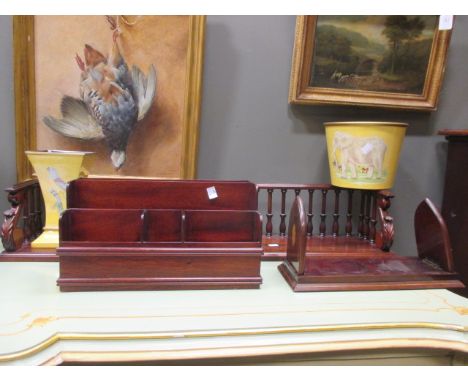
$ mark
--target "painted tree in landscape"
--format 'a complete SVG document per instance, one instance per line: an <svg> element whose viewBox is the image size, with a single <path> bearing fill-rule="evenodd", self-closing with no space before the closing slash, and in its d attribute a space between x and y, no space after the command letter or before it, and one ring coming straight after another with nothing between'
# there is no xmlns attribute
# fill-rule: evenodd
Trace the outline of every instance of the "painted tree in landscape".
<svg viewBox="0 0 468 382"><path fill-rule="evenodd" d="M403 43L408 43L414 40L420 36L425 27L424 21L418 16L409 19L407 16L397 15L395 16L388 16L385 21L385 29L381 32L389 41L391 53L391 59L390 74L395 74L396 66L398 60L400 48Z"/></svg>

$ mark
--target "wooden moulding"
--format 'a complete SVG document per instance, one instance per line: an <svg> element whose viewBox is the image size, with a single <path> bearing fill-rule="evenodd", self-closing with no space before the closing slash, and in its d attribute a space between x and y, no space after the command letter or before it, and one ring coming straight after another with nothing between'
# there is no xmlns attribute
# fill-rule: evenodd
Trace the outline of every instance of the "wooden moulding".
<svg viewBox="0 0 468 382"><path fill-rule="evenodd" d="M463 284L457 279L457 275L454 271L448 234L442 217L430 200L426 199L418 207L415 214L415 226L418 257L400 256L392 252L385 252L369 243L367 251L358 243L359 239L352 237L337 242L332 238L325 238L324 244L314 252L306 254L306 216L301 198L296 196L291 212L288 234L287 259L279 266L279 270L292 289L296 292L323 291L380 290L450 288L463 288Z"/></svg>
<svg viewBox="0 0 468 382"><path fill-rule="evenodd" d="M246 182L165 181L80 179L71 183L68 198L71 207L60 218L60 245L57 251L60 263L60 276L57 282L61 291L132 290L189 289L226 289L257 288L261 285L260 264L262 253L262 224L260 214L256 211L256 192L254 184ZM113 196L110 208L97 208L111 192ZM219 197L208 199L206 188L215 186ZM189 208L193 206L203 206L202 210Z"/></svg>

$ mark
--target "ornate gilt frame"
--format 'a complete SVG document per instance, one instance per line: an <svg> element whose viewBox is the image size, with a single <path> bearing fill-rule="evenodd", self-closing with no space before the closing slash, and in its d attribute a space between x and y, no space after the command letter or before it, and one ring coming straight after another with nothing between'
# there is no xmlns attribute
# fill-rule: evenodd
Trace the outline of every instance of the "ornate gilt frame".
<svg viewBox="0 0 468 382"><path fill-rule="evenodd" d="M447 53L451 35L451 30L437 30L434 39L423 91L421 95L396 93L314 87L310 86L311 66L314 49L315 31L318 16L297 16L290 82L289 102L295 104L331 104L354 105L400 109L432 111L436 109L446 63Z"/></svg>
<svg viewBox="0 0 468 382"><path fill-rule="evenodd" d="M35 43L34 16L13 16L13 25L14 67L15 91L16 147L17 180L21 181L32 178L32 169L24 153L25 150L36 150L36 105L35 82ZM182 141L183 153L181 160L181 174L183 179L192 179L196 177L196 172L200 113L205 26L205 16L190 16L190 28L187 65L187 85L185 91L185 101L183 122L184 128L184 133Z"/></svg>

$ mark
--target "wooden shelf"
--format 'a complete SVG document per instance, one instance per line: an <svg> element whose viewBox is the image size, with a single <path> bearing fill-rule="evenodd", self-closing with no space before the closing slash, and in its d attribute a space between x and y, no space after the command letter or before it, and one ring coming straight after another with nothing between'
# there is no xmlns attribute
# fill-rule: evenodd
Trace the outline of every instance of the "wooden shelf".
<svg viewBox="0 0 468 382"><path fill-rule="evenodd" d="M30 245L28 244L18 250L14 252L8 252L4 251L0 253L0 262L58 262L59 258L56 254L56 249L32 249Z"/></svg>

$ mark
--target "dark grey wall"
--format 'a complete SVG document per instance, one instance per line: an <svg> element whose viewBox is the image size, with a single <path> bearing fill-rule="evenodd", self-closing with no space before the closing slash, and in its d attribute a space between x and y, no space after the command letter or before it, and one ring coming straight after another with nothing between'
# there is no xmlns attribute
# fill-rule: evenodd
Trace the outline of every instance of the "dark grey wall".
<svg viewBox="0 0 468 382"><path fill-rule="evenodd" d="M410 112L350 107L316 106L292 106L287 103L292 50L294 38L295 16L209 16L207 24L202 112L198 174L202 178L226 178L249 179L256 182L330 182L323 126L323 122L338 120L382 120L408 122L410 126L402 151L394 190L396 197L391 210L397 225L395 249L407 255L416 254L412 221L415 208L424 197L429 196L437 205L441 204L446 155L446 144L443 138L436 135L437 130L445 128L466 128L465 122L468 118L468 96L466 89L468 82L468 17L457 17L449 53L449 58L438 110L431 113Z"/></svg>
<svg viewBox="0 0 468 382"><path fill-rule="evenodd" d="M409 122L410 126L402 151L394 191L397 196L392 207L397 226L395 249L405 254L415 255L415 249L412 222L413 212L419 202L428 195L437 205L441 204L446 152L444 139L436 135L437 130L445 128L465 128L468 117L468 95L465 91L468 81L468 17L457 17L449 55L448 64L438 111L432 113L400 112L348 107L291 106L287 104L291 58L294 35L295 16L208 16L207 23L200 144L198 163L199 178L238 179L249 179L256 182L329 182L325 143L322 122L336 120L383 120ZM15 177L11 50L11 17L0 17L0 113L2 117L0 128L0 187L11 184ZM2 200L2 210L7 204Z"/></svg>
<svg viewBox="0 0 468 382"><path fill-rule="evenodd" d="M15 182L16 178L15 141L14 115L13 80L12 45L12 18L9 16L0 16L0 114L0 213L9 206L2 190Z"/></svg>

